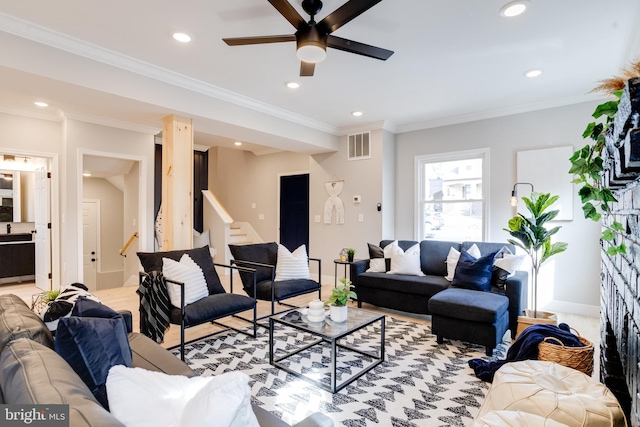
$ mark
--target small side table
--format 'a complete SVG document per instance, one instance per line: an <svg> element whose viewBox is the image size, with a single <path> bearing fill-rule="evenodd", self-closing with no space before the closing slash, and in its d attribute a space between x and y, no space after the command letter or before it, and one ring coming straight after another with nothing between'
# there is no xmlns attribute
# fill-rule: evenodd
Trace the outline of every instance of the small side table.
<svg viewBox="0 0 640 427"><path fill-rule="evenodd" d="M347 278L347 270L350 265L358 261L360 261L359 259L355 259L351 262L347 260L343 261L339 259L334 259L334 289L337 285L337 273L338 265L344 265L344 277ZM350 277L350 271L349 274L349 280L351 280Z"/></svg>

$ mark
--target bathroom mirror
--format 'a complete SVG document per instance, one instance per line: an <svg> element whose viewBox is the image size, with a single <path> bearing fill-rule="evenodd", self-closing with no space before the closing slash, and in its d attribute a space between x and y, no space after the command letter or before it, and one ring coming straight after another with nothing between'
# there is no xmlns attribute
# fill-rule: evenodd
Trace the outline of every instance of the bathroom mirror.
<svg viewBox="0 0 640 427"><path fill-rule="evenodd" d="M1 200L0 207L0 222L14 222L16 218L20 222L19 199L16 201L16 194L19 198L19 172L7 170L0 170L0 196Z"/></svg>

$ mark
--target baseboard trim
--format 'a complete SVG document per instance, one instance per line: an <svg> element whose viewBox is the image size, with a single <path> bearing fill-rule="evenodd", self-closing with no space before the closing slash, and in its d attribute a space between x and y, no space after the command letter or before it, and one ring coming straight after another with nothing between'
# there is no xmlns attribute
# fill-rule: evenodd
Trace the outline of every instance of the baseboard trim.
<svg viewBox="0 0 640 427"><path fill-rule="evenodd" d="M595 306L570 302L555 300L553 300L540 307L540 309L560 313L580 315L590 317L600 317L600 306Z"/></svg>

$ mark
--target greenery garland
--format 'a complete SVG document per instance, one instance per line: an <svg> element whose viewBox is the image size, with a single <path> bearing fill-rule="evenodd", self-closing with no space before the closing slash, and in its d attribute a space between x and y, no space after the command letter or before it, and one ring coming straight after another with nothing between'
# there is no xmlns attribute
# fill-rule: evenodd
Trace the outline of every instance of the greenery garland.
<svg viewBox="0 0 640 427"><path fill-rule="evenodd" d="M600 123L590 122L582 134L583 138L589 138L593 141L574 153L570 158L571 166L569 173L574 175L573 183L581 185L578 191L581 200L584 217L597 222L601 219L603 215L607 216L612 214L610 203L618 201L612 191L602 185L602 174L604 170L604 163L602 154L606 143L606 134L613 123L617 112L619 103L623 90L612 92L616 99L598 105L592 116L596 120L604 118ZM612 243L607 249L607 253L612 256L619 254L627 254L624 242L624 226L615 220L609 225L603 222L602 239Z"/></svg>

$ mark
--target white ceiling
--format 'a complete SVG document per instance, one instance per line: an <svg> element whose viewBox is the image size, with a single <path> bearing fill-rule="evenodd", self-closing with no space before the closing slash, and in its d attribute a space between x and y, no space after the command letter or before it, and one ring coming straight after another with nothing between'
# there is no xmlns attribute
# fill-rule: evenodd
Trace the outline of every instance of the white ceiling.
<svg viewBox="0 0 640 427"><path fill-rule="evenodd" d="M265 0L204 1L134 0L87 1L83 0L0 0L0 110L50 118L69 117L152 132L160 130L163 115L178 114L193 118L197 145L231 145L238 139L259 155L277 150L320 152L335 149L338 135L384 123L385 128L400 132L580 102L596 98L588 92L601 80L616 74L640 53L640 3L636 0L532 0L526 14L510 19L499 16L499 9L507 0L385 0L336 31L334 35L393 50L395 54L386 62L330 49L326 60L316 66L315 76L300 78L294 43L230 47L220 40L225 37L293 34L294 28ZM190 44L178 44L170 36L174 30L186 31L194 37ZM346 0L326 0L317 22ZM537 79L524 78L524 71L540 67L544 73ZM48 111L35 108L32 103L37 97L50 103ZM283 85L292 79L303 85L294 92ZM303 16L301 0L289 0ZM355 109L365 112L359 119L349 114Z"/></svg>

